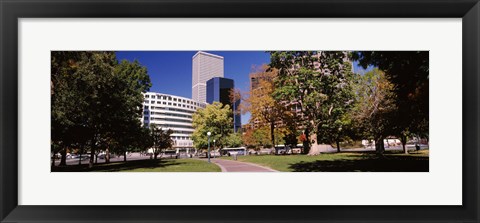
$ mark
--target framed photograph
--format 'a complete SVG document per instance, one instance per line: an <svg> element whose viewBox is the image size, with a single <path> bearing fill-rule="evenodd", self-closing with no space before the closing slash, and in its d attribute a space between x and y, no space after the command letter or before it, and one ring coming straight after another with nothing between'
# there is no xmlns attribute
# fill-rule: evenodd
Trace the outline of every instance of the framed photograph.
<svg viewBox="0 0 480 223"><path fill-rule="evenodd" d="M461 1L281 1L142 1L1 1L1 40L0 185L0 222L55 222L291 222L479 222L479 212L478 94L480 5L477 0Z"/></svg>

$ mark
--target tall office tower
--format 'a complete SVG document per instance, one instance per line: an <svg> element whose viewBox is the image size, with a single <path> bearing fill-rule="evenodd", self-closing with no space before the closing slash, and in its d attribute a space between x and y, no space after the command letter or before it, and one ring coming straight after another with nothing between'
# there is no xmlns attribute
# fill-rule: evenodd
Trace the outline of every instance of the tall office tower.
<svg viewBox="0 0 480 223"><path fill-rule="evenodd" d="M199 50L192 58L192 99L195 101L206 103L206 82L214 77L224 77L224 58L220 56L200 51Z"/></svg>
<svg viewBox="0 0 480 223"><path fill-rule="evenodd" d="M236 132L241 129L241 117L238 111L238 108L240 104L240 98L234 100L234 104L230 99L230 92L234 89L235 85L234 84L234 80L226 78L219 77L215 77L207 81L207 103L211 104L216 101L221 103L225 105L229 105L232 109L234 132Z"/></svg>

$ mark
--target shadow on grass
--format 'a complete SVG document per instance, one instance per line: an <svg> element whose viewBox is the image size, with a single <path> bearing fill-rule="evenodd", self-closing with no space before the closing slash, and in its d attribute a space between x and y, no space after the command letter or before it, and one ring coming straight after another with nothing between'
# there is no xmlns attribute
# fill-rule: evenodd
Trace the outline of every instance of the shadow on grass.
<svg viewBox="0 0 480 223"><path fill-rule="evenodd" d="M295 172L429 172L429 157L407 156L402 155L386 154L384 158L380 158L372 154L366 154L355 159L324 160L319 160L311 162L304 162L304 161L292 164L288 167Z"/></svg>
<svg viewBox="0 0 480 223"><path fill-rule="evenodd" d="M76 165L71 165L60 167L62 166L56 166L50 169L53 172L110 172L131 170L141 168L150 168L150 169L166 167L166 166L179 165L179 163L175 163L171 161L165 160L133 160L135 161L121 162L123 161L108 163L110 164L95 164L92 168L88 168L88 164Z"/></svg>

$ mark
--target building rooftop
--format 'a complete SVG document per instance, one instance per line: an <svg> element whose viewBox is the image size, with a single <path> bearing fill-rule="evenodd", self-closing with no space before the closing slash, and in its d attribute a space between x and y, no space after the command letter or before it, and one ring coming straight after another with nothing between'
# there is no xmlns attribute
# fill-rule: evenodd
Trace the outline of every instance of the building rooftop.
<svg viewBox="0 0 480 223"><path fill-rule="evenodd" d="M197 55L201 54L214 57L221 59L225 59L223 57L218 55L212 54L206 52L200 51L198 51L192 58L192 59L196 57Z"/></svg>

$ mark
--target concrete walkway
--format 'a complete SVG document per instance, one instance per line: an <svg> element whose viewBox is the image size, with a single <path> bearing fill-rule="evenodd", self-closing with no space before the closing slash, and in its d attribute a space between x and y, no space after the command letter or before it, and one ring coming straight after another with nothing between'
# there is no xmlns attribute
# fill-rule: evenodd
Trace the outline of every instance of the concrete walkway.
<svg viewBox="0 0 480 223"><path fill-rule="evenodd" d="M211 162L216 164L217 165L221 168L222 172L279 172L270 168L261 166L256 164L237 161L228 160L220 159L211 159Z"/></svg>

